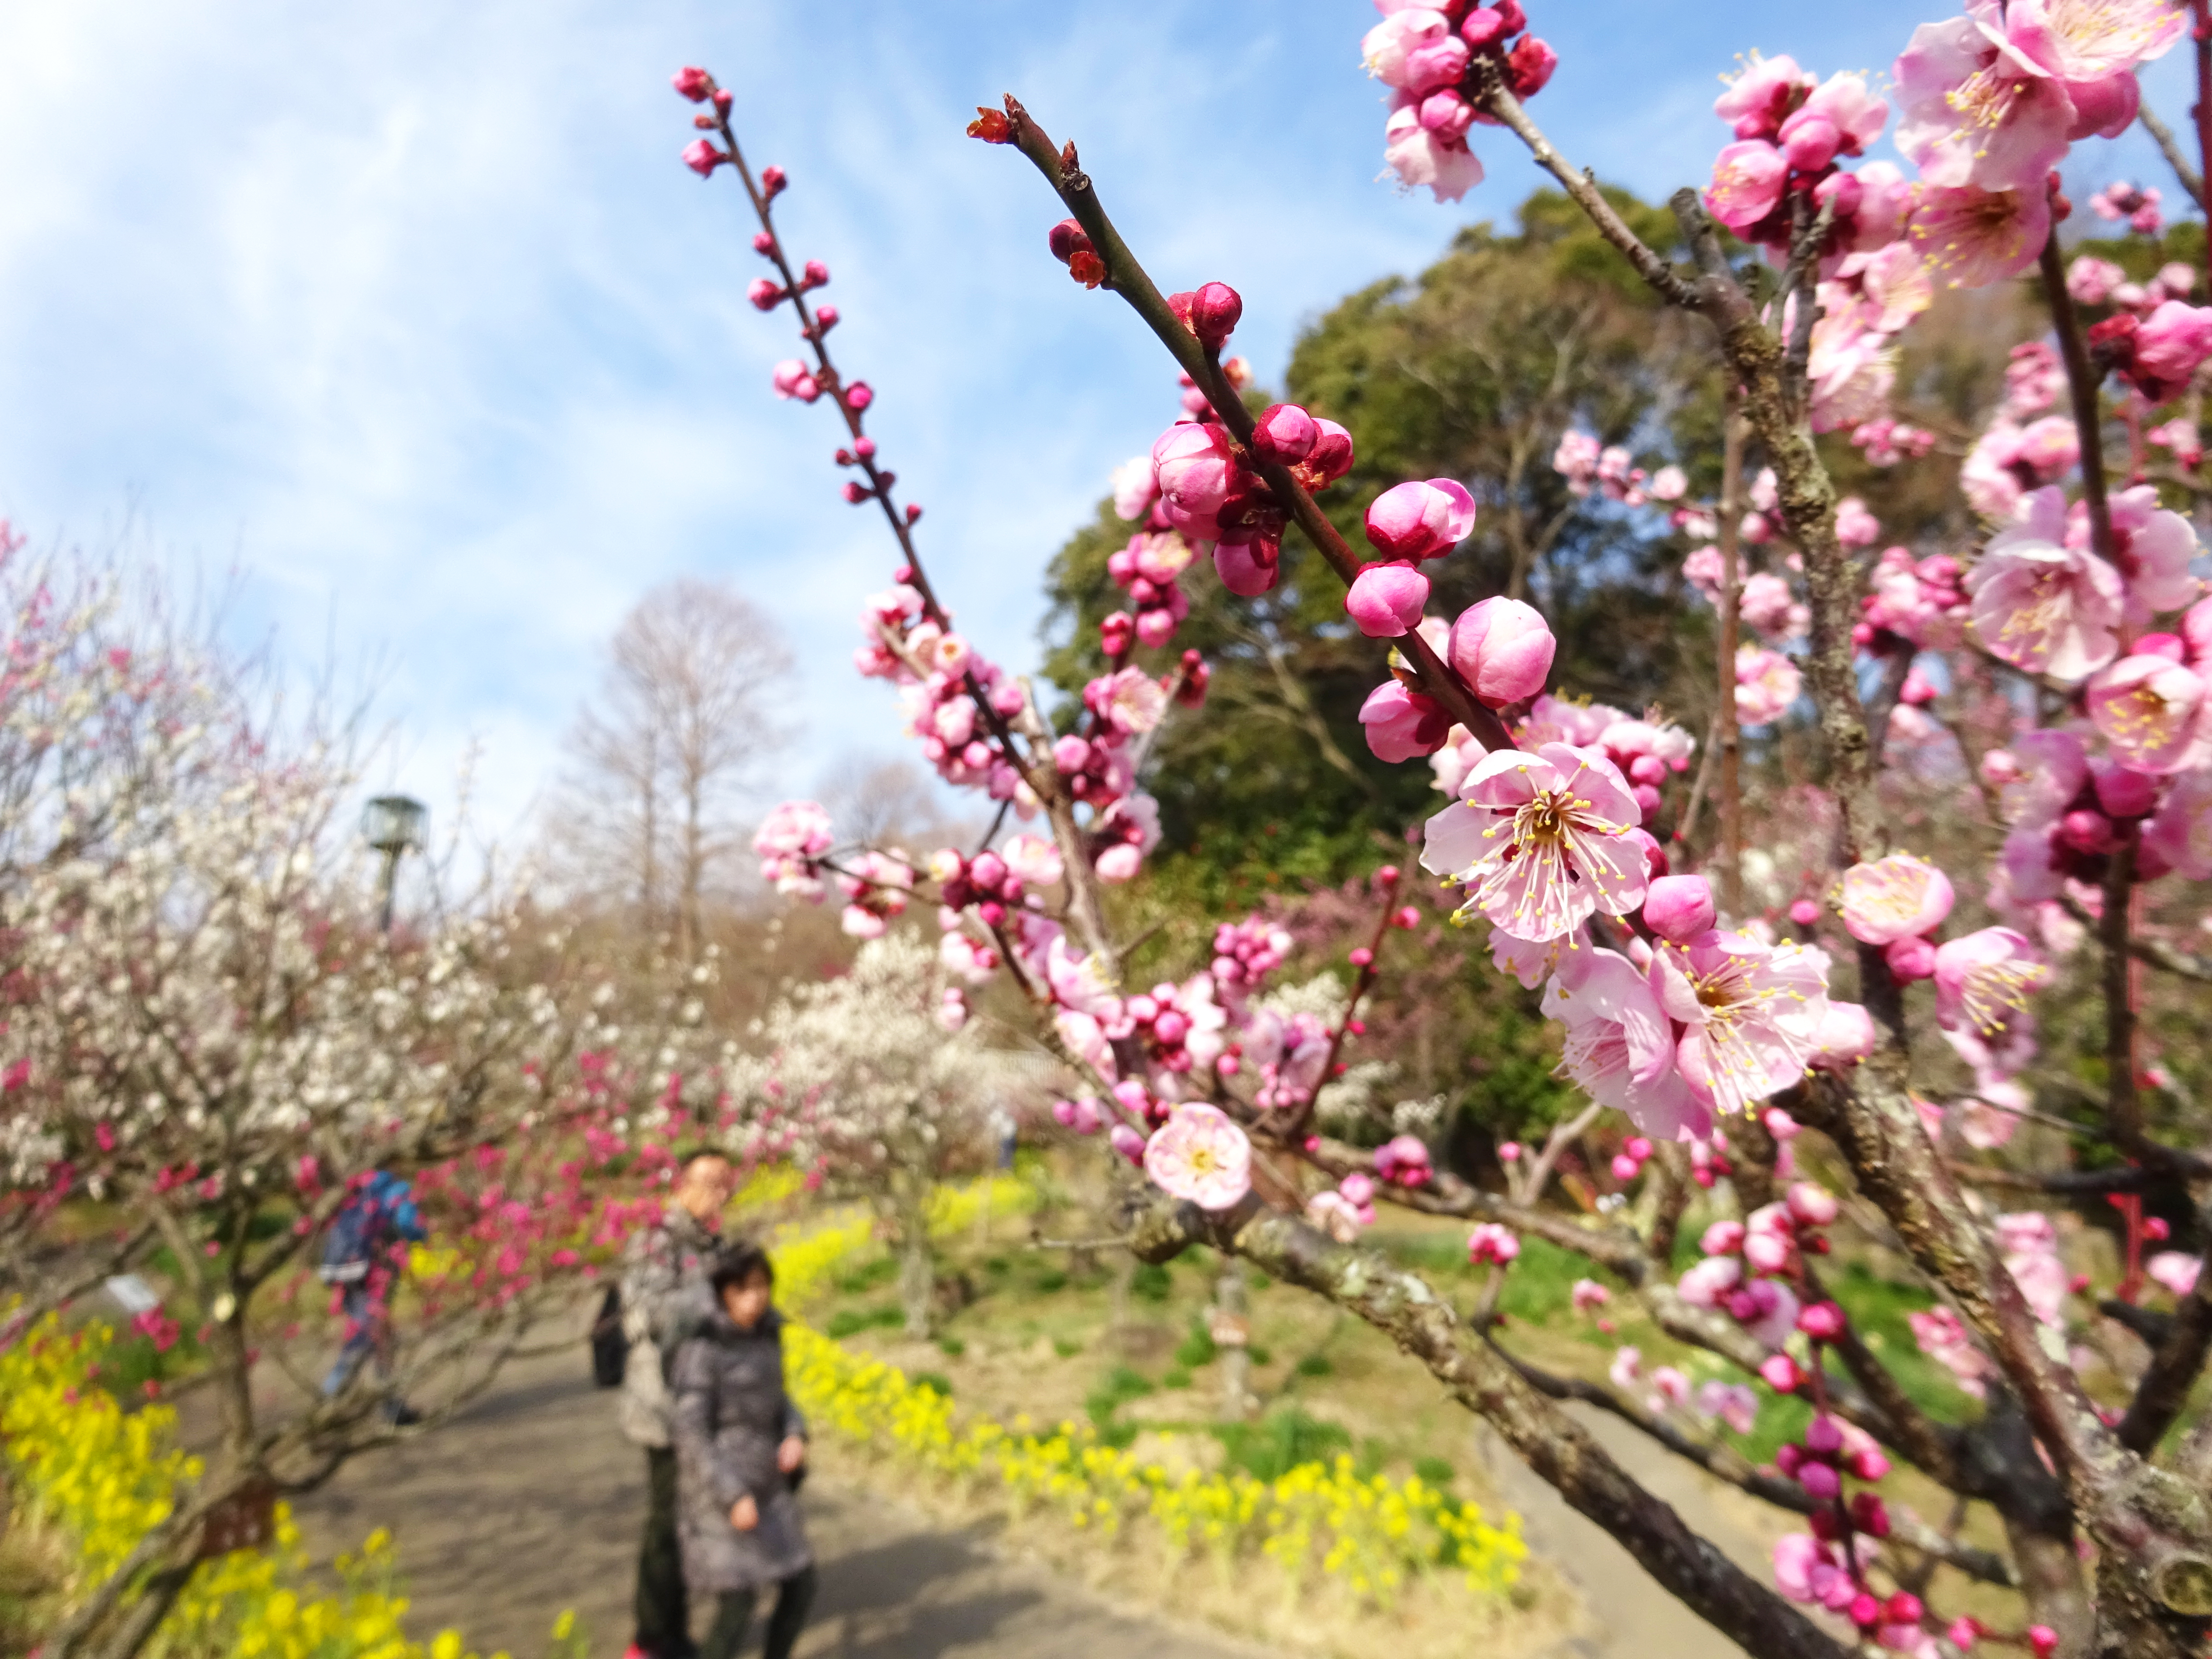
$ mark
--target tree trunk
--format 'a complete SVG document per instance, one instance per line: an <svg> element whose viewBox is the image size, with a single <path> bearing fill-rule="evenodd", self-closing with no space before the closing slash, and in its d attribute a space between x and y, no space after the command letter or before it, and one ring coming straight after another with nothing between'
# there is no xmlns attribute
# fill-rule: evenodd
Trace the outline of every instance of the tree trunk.
<svg viewBox="0 0 2212 1659"><path fill-rule="evenodd" d="M900 1194L900 1252L899 1290L905 1317L905 1334L911 1338L926 1339L931 1334L935 1274L927 1218L928 1190L927 1185L918 1185L915 1190Z"/></svg>
<svg viewBox="0 0 2212 1659"><path fill-rule="evenodd" d="M1217 1338L1223 1394L1219 1409L1222 1421L1242 1422L1249 1416L1251 1404L1249 1355L1247 1345L1249 1304L1246 1277L1241 1260L1225 1256L1216 1289L1216 1304L1221 1316L1222 1336Z"/></svg>

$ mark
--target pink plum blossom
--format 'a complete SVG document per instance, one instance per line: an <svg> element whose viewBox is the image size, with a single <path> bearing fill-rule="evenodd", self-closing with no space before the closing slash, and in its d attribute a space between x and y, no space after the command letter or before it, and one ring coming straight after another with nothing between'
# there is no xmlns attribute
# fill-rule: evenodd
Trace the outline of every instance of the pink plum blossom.
<svg viewBox="0 0 2212 1659"><path fill-rule="evenodd" d="M1468 608L1453 623L1445 655L1453 668L1485 706L1498 710L1541 692L1553 659L1557 643L1540 614L1525 602L1494 596Z"/></svg>
<svg viewBox="0 0 2212 1659"><path fill-rule="evenodd" d="M2051 969L2040 961L2026 938L2010 928L1988 927L1948 942L1938 948L1935 976L1938 1023L1947 1030L1969 1031L1990 1038L2006 1032L2026 1014L2027 997L2049 979Z"/></svg>
<svg viewBox="0 0 2212 1659"><path fill-rule="evenodd" d="M1737 1113L1797 1081L1816 1048L1826 1005L1826 957L1820 951L1791 944L1768 945L1746 934L1713 932L1684 945L1664 940L1655 948L1649 978L1665 1012L1684 1027L1677 1046L1677 1066L1693 1093L1720 1112Z"/></svg>
<svg viewBox="0 0 2212 1659"><path fill-rule="evenodd" d="M1622 915L1641 905L1648 866L1638 835L1641 811L1624 777L1601 755L1560 744L1546 744L1535 753L1511 750L1486 756L1466 781L1465 799L1428 820L1422 866L1467 885L1471 894L1461 914L1477 910L1504 933L1537 944L1568 935L1599 909Z"/></svg>
<svg viewBox="0 0 2212 1659"><path fill-rule="evenodd" d="M1856 864L1843 878L1841 915L1846 932L1861 942L1880 945L1931 932L1950 914L1954 896L1949 878L1940 870L1908 854L1898 854L1875 862Z"/></svg>
<svg viewBox="0 0 2212 1659"><path fill-rule="evenodd" d="M1424 125L1419 107L1409 105L1395 110L1385 126L1385 162L1405 190L1428 186L1437 203L1456 202L1483 179L1484 171L1481 162L1463 141L1449 141Z"/></svg>
<svg viewBox="0 0 2212 1659"><path fill-rule="evenodd" d="M2117 629L2124 611L2124 586L2118 573L2093 552L2065 546L2065 501L2063 492L2050 487L2028 497L2027 517L1994 535L1966 578L1976 635L1992 653L2021 670L2074 684L2112 660L2118 652Z"/></svg>
<svg viewBox="0 0 2212 1659"><path fill-rule="evenodd" d="M2143 830L2142 847L2187 880L2212 879L2212 769L2200 768L2176 777Z"/></svg>
<svg viewBox="0 0 2212 1659"><path fill-rule="evenodd" d="M1493 1263L1500 1267L1507 1266L1518 1256L1521 1248L1516 1236L1504 1225L1493 1223L1482 1223L1475 1225L1469 1236L1467 1247L1471 1264Z"/></svg>
<svg viewBox="0 0 2212 1659"><path fill-rule="evenodd" d="M1561 1067L1595 1102L1626 1113L1646 1134L1684 1140L1711 1133L1711 1117L1676 1074L1673 1028L1650 986L1634 964L1614 951L1599 949L1577 951L1547 984L1541 1006L1546 1018L1560 1020L1565 1027Z"/></svg>
<svg viewBox="0 0 2212 1659"><path fill-rule="evenodd" d="M1816 1032L1816 1047L1807 1064L1814 1070L1844 1072L1868 1059L1878 1046L1878 1034L1869 1014L1862 1004L1831 1000Z"/></svg>
<svg viewBox="0 0 2212 1659"><path fill-rule="evenodd" d="M1945 188L1923 184L1907 223L1907 236L1932 274L1949 287L1979 288L2014 277L2034 263L2051 230L2049 205L2039 182L2032 187L1992 192L1972 185Z"/></svg>
<svg viewBox="0 0 2212 1659"><path fill-rule="evenodd" d="M1730 143L1718 153L1704 199L1713 216L1733 230L1743 233L1768 217L1778 204L1791 164L1780 150L1762 138Z"/></svg>
<svg viewBox="0 0 2212 1659"><path fill-rule="evenodd" d="M2123 658L2091 677L2086 699L2091 719L2120 759L2138 772L2163 775L2180 771L2200 763L2207 754L2207 684L2197 673L2163 655L2137 654Z"/></svg>
<svg viewBox="0 0 2212 1659"><path fill-rule="evenodd" d="M1736 710L1739 721L1747 726L1764 726L1779 719L1796 700L1802 690L1802 673L1795 663L1778 652L1751 646L1740 647L1736 656Z"/></svg>
<svg viewBox="0 0 2212 1659"><path fill-rule="evenodd" d="M2045 178L2067 151L2075 112L2062 84L2026 62L1992 22L1977 15L1920 25L1893 68L1902 113L1895 140L1899 150L1919 168L1924 188L2042 196ZM2032 260L2041 248L2039 236L2026 257Z"/></svg>
<svg viewBox="0 0 2212 1659"><path fill-rule="evenodd" d="M1243 1131L1220 1110L1204 1103L1186 1103L1173 1109L1166 1122L1153 1133L1144 1148L1144 1169L1155 1183L1172 1196L1217 1212L1231 1208L1246 1194L1250 1184L1250 1146Z"/></svg>
<svg viewBox="0 0 2212 1659"><path fill-rule="evenodd" d="M2199 1277L2202 1265L2199 1258L2177 1250L2154 1254L2145 1261L2145 1270L2150 1278L2177 1297L2186 1297L2191 1294Z"/></svg>

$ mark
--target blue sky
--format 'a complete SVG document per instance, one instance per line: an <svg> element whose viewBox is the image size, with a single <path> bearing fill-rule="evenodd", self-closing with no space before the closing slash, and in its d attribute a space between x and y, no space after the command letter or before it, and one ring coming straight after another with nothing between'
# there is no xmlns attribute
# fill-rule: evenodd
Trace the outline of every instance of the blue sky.
<svg viewBox="0 0 2212 1659"><path fill-rule="evenodd" d="M1056 206L1027 164L962 136L971 107L1013 89L1057 137L1073 137L1124 233L1165 288L1228 280L1247 301L1237 348L1277 378L1300 323L1376 276L1417 270L1468 219L1507 218L1534 175L1500 135L1478 139L1492 177L1455 208L1378 184L1382 107L1356 60L1372 10L1351 0L1118 0L1115 4L959 3L393 0L370 9L229 0L74 0L0 11L0 512L35 538L161 561L185 580L240 575L233 627L299 664L380 665L383 711L404 735L379 778L445 805L459 757L478 744L477 809L487 829L512 833L535 801L607 632L647 586L681 573L727 579L779 618L803 662L790 702L806 734L779 763L776 793L806 793L840 757L900 752L889 693L850 674L856 605L893 563L880 520L838 498L832 412L776 402L768 369L796 349L787 312L763 319L741 296L757 270L740 192L726 174L704 185L678 163L691 112L667 88L673 68L702 62L734 91L749 155L792 173L779 222L793 249L830 265L841 362L878 389L871 423L908 497L925 503L924 556L965 629L992 655L1023 668L1037 654L1038 575L1054 547L1176 409L1172 368L1118 302L1075 289L1043 248ZM1572 159L1650 195L1702 179L1724 134L1709 104L1740 52L1790 52L1809 69L1884 70L1917 22L1944 14L1884 0L1848 8L1536 3L1530 15L1563 62L1534 112ZM2135 136L2077 153L2076 194L2117 176L2167 181ZM2146 77L2152 100L2178 121L2188 95L2179 52Z"/></svg>

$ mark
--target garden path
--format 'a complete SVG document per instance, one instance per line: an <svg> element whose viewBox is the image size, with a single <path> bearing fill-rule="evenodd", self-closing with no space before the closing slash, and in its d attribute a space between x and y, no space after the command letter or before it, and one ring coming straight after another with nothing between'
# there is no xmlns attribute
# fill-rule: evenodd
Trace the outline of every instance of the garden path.
<svg viewBox="0 0 2212 1659"><path fill-rule="evenodd" d="M471 1411L428 1436L356 1459L331 1485L295 1506L307 1543L319 1559L355 1547L376 1526L391 1528L413 1604L408 1625L419 1639L453 1626L482 1654L505 1648L518 1659L541 1659L556 1613L572 1607L591 1637L593 1656L619 1654L629 1634L629 1600L645 1500L642 1457L616 1430L614 1395L592 1389L582 1349L516 1363ZM1177 1628L1107 1605L1054 1571L855 1485L832 1459L809 1483L803 1501L822 1570L821 1593L800 1659L1250 1659L1260 1652L1214 1633Z"/></svg>
<svg viewBox="0 0 2212 1659"><path fill-rule="evenodd" d="M419 1638L451 1625L478 1651L539 1659L555 1614L572 1607L592 1638L593 1656L618 1654L629 1632L629 1601L644 1501L641 1458L614 1427L614 1395L591 1387L581 1348L514 1363L495 1388L458 1420L422 1438L359 1458L296 1509L311 1552L325 1560L380 1525L392 1528L414 1607L409 1623ZM971 1531L952 1528L865 1486L832 1455L806 1489L807 1523L823 1566L823 1589L800 1659L1248 1659L1261 1651L1212 1631L1172 1626L1097 1599L1060 1572ZM1564 1572L1589 1601L1599 1636L1566 1640L1556 1659L1741 1659L1741 1651L1661 1589L1626 1553L1479 1427L1476 1442L1499 1497L1522 1513L1533 1552ZM1632 1473L1749 1570L1765 1576L1765 1552L1741 1503L1612 1419L1577 1410L1583 1423Z"/></svg>

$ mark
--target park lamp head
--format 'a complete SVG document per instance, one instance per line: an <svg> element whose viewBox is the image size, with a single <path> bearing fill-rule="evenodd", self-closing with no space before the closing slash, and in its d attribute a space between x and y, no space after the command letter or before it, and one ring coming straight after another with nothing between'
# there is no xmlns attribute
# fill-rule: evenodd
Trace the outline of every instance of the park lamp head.
<svg viewBox="0 0 2212 1659"><path fill-rule="evenodd" d="M423 846L427 809L422 803L404 795L387 795L371 799L364 806L361 825L362 837L369 847L391 857Z"/></svg>

